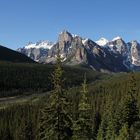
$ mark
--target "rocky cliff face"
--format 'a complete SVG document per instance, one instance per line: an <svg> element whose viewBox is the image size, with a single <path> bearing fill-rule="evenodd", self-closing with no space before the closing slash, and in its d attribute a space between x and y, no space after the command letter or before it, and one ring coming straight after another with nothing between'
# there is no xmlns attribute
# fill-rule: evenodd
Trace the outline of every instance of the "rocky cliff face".
<svg viewBox="0 0 140 140"><path fill-rule="evenodd" d="M114 53L118 53L122 55L122 56L126 56L128 54L128 50L127 45L122 39L123 38L117 37L116 38L106 44L111 48L111 49Z"/></svg>
<svg viewBox="0 0 140 140"><path fill-rule="evenodd" d="M30 57L34 60L43 63L55 63L58 50L60 51L60 53L62 60L65 65L85 65L95 70L100 71L106 71L119 72L131 70L139 70L140 64L140 46L138 42L134 41L127 43L121 38L119 37L114 38L112 41L108 41L107 39L103 38L95 42L89 39L84 39L79 36L72 35L72 34L66 31L64 31L59 34L58 40L55 44L51 44L47 42L46 45L47 47L38 47L36 43L36 47L26 46L23 48L18 49L18 51L25 54ZM40 41L39 46L41 46L42 43Z"/></svg>
<svg viewBox="0 0 140 140"><path fill-rule="evenodd" d="M139 69L140 71L140 44L136 41L131 41L133 42L129 42L128 45L130 49L129 59L131 63L131 67L132 69L136 68L134 69Z"/></svg>
<svg viewBox="0 0 140 140"><path fill-rule="evenodd" d="M63 62L67 62L69 64L74 65L82 63L83 60L85 56L85 49L82 43L82 38L77 36L75 37L72 36L69 32L65 31L63 32L59 35L58 42L50 49L48 53L48 58L47 56L45 62L48 63L54 63L56 59L56 55L59 49L61 57Z"/></svg>

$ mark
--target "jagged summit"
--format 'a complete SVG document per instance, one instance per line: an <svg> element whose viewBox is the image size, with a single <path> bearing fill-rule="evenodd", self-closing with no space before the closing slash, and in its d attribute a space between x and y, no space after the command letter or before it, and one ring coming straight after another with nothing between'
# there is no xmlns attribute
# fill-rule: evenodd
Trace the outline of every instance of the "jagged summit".
<svg viewBox="0 0 140 140"><path fill-rule="evenodd" d="M72 34L70 32L65 29L58 34L66 34L64 33Z"/></svg>
<svg viewBox="0 0 140 140"><path fill-rule="evenodd" d="M65 30L59 34L58 41L69 41L73 38L71 33L69 33L69 32Z"/></svg>

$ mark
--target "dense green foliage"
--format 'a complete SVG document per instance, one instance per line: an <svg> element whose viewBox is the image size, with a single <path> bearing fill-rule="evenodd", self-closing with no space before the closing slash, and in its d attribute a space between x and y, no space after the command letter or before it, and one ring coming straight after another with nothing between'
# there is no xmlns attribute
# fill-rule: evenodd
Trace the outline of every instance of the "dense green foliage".
<svg viewBox="0 0 140 140"><path fill-rule="evenodd" d="M103 79L98 77L102 77L105 75L91 74L91 72L89 76L86 69L79 71L80 76L77 75L79 68L75 68L71 74L70 73L71 68L65 68L64 70L68 71L70 71L66 73L69 75L66 79L68 78L75 83L68 88L67 84L62 79L66 77L62 75L61 68L57 69L58 67L54 70L52 66L46 66L34 65L24 65L23 69L28 67L30 72L35 69L39 70L42 68L44 71L44 73L40 73L40 75L45 73L46 77L51 77L52 70L54 71L53 76L51 79L52 83L49 89L53 89L51 93L46 96L39 99L33 102L29 101L25 103L20 103L13 105L1 105L0 114L0 140L39 140L43 139L50 140L68 140L66 139L77 140L139 140L140 138L140 73L130 74L126 74L122 73L109 76ZM45 72L45 67L48 71L49 67L50 67L50 71L46 74ZM83 78L85 71L88 75ZM51 78L47 78L46 85L48 82ZM22 69L22 66L17 65L16 67L18 67ZM40 92L33 88L34 92ZM59 123L58 119L58 115L61 119ZM13 67L9 66L11 72ZM23 77L24 81L28 80ZM71 75L76 76L71 78ZM87 84L88 80L91 82ZM34 77L38 77L35 74ZM74 82L77 80L79 82ZM58 135L60 136L58 139Z"/></svg>
<svg viewBox="0 0 140 140"><path fill-rule="evenodd" d="M52 65L29 64L21 64L5 63L1 62L0 65L0 97L9 96L13 96L18 95L38 93L46 91L50 91L53 87L51 83L50 74L51 76L52 71L54 71L54 66ZM84 68L74 67L64 67L64 76L66 80L65 81L65 87L72 87L78 85L80 85L83 80L82 74L83 76L84 72L87 72L87 76L88 82L90 82L109 76L106 74L101 74L97 72L92 72L94 71Z"/></svg>
<svg viewBox="0 0 140 140"><path fill-rule="evenodd" d="M33 104L30 104L26 103L28 104L23 104L13 105L8 108L0 110L0 139L3 140L38 140L38 117L39 109L37 105Z"/></svg>

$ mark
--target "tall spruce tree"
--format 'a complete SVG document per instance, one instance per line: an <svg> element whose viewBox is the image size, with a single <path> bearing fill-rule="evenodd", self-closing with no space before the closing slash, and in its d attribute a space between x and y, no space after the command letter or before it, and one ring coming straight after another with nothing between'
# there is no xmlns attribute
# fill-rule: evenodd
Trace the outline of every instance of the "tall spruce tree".
<svg viewBox="0 0 140 140"><path fill-rule="evenodd" d="M117 139L114 140L131 140L129 136L128 124L127 123L123 125L119 132L119 136L115 138Z"/></svg>
<svg viewBox="0 0 140 140"><path fill-rule="evenodd" d="M107 115L103 116L106 117L107 121L106 136L106 140L114 140L115 139L115 135L114 120L114 107L113 109L114 104L112 99L112 95L108 94L110 95L107 95L107 97L106 101L107 99L105 113Z"/></svg>
<svg viewBox="0 0 140 140"><path fill-rule="evenodd" d="M74 131L73 140L84 140L93 139L92 136L93 138L92 131L92 121L90 113L91 113L91 105L89 101L87 96L88 92L87 84L86 73L84 76L84 81L82 85L82 89L80 93L81 96L78 107L78 121L77 119L74 123Z"/></svg>
<svg viewBox="0 0 140 140"><path fill-rule="evenodd" d="M43 140L49 140L47 139L56 140L67 140L71 139L72 135L72 121L71 116L69 112L70 103L68 98L66 90L64 90L64 81L62 65L60 55L58 50L58 52L56 66L56 67L51 77L52 77L52 80L54 87L53 93L51 93L47 104L45 106L41 113L42 117L41 117L40 138Z"/></svg>
<svg viewBox="0 0 140 140"><path fill-rule="evenodd" d="M104 104L104 109L102 119L98 132L97 136L97 140L113 140L115 139L114 124L114 118L113 114L114 116L113 104L112 100L112 96L109 94L110 95L106 95L106 100Z"/></svg>

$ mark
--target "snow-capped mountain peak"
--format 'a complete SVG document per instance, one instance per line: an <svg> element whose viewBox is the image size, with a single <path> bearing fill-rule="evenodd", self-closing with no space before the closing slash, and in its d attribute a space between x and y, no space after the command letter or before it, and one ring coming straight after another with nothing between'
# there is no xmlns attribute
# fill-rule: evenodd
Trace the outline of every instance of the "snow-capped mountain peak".
<svg viewBox="0 0 140 140"><path fill-rule="evenodd" d="M44 41L40 41L36 43L30 43L32 42L28 43L29 44L24 47L26 49L36 48L37 49L42 48L47 49L51 49L53 45L53 43L52 42Z"/></svg>
<svg viewBox="0 0 140 140"><path fill-rule="evenodd" d="M95 42L99 45L102 46L108 45L107 44L109 41L106 39L102 37L102 38Z"/></svg>
<svg viewBox="0 0 140 140"><path fill-rule="evenodd" d="M114 41L122 39L120 36L118 36L114 38L111 40Z"/></svg>

